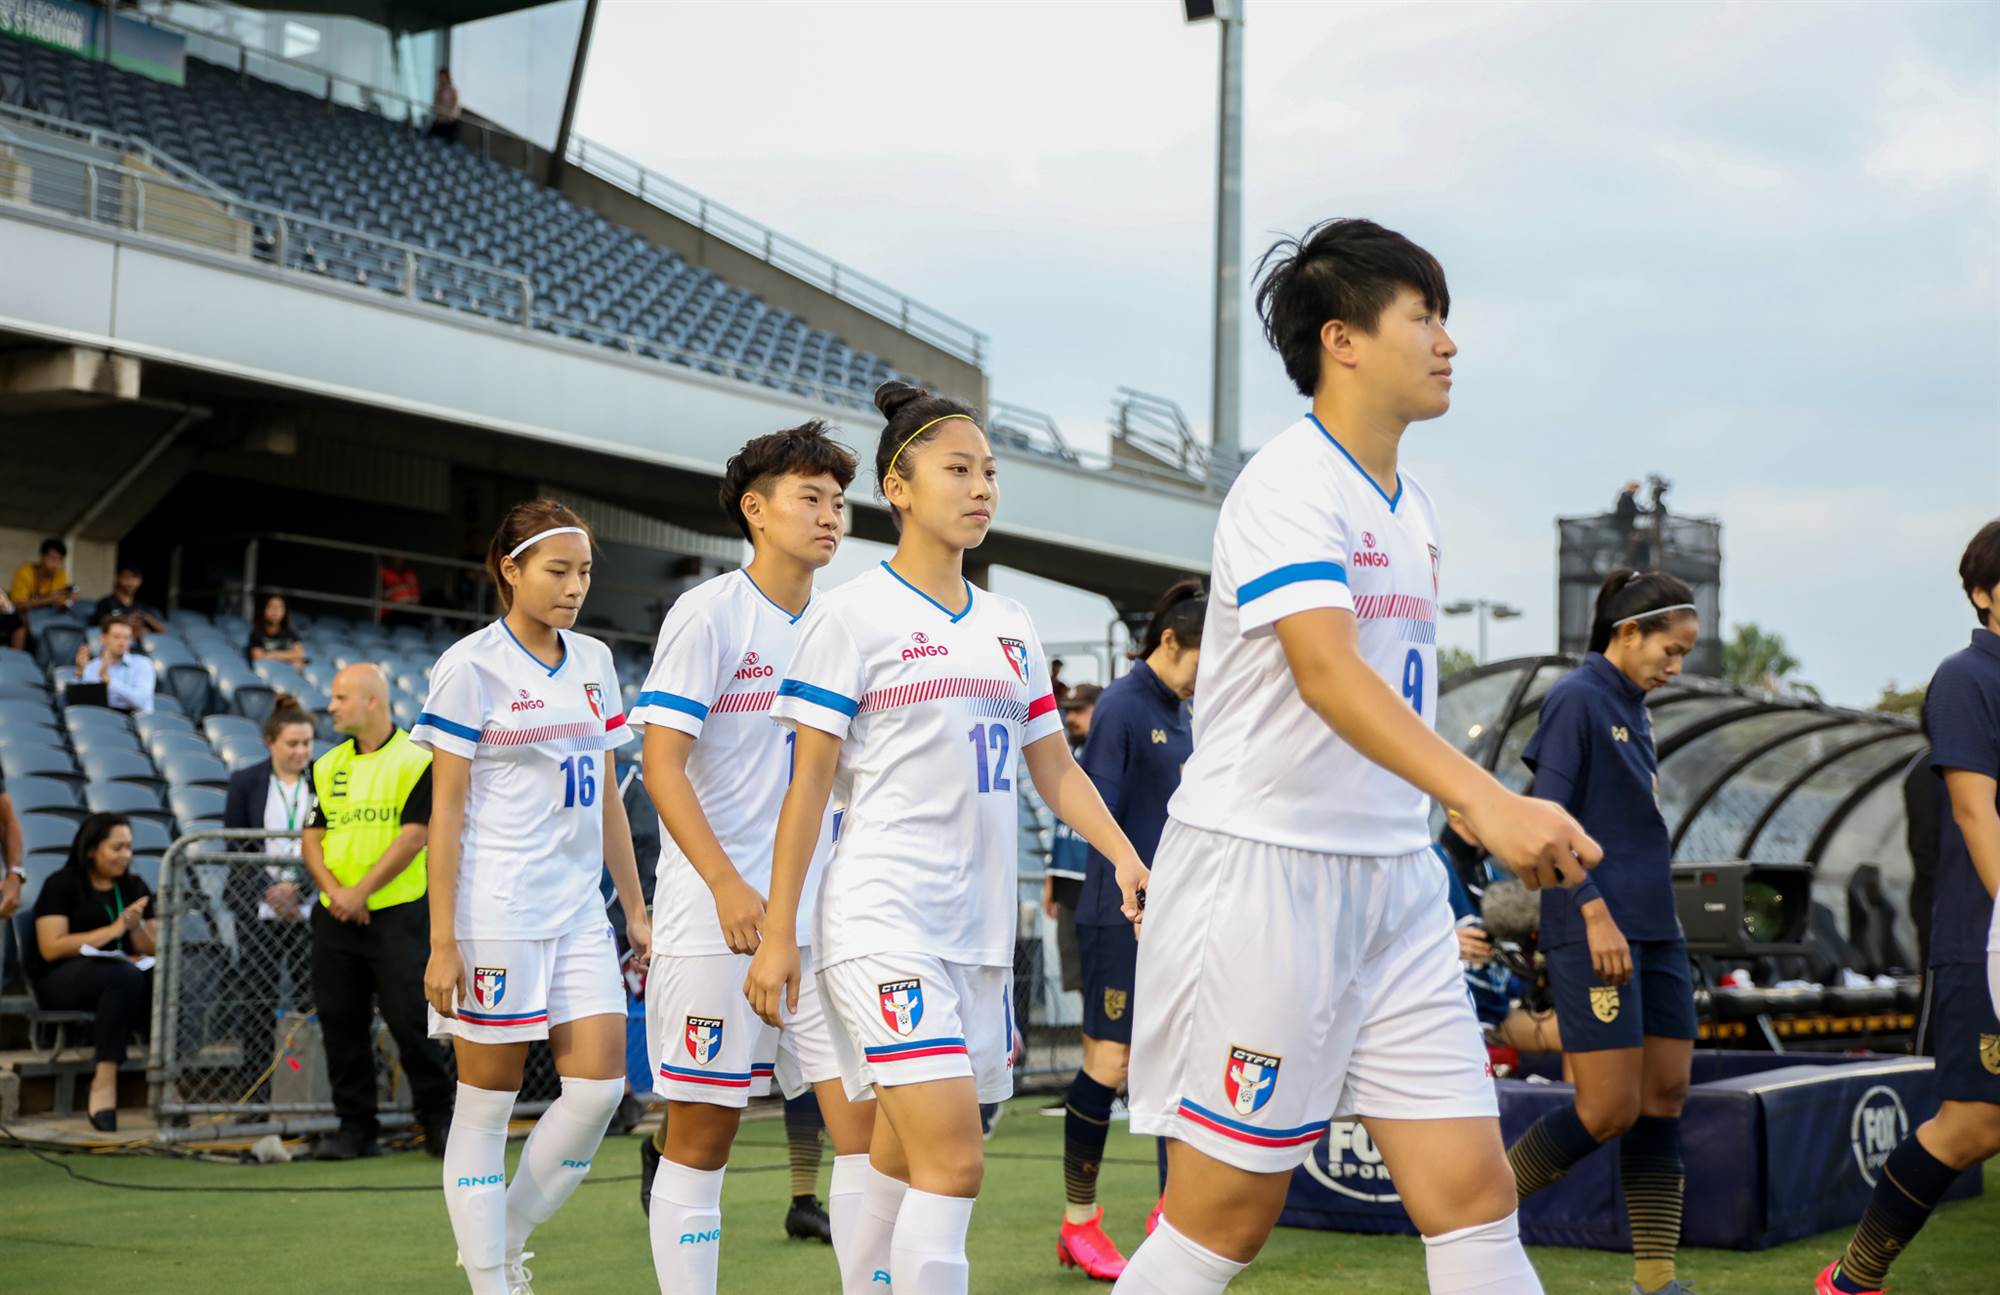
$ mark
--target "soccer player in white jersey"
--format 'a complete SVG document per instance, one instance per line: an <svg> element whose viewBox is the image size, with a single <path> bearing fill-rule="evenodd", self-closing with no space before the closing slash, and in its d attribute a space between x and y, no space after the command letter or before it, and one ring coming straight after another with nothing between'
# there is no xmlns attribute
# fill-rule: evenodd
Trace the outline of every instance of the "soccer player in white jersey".
<svg viewBox="0 0 2000 1295"><path fill-rule="evenodd" d="M1580 880L1600 851L1559 806L1514 795L1435 734L1437 587L1441 540L1429 496L1397 464L1406 426L1447 411L1455 346L1443 327L1449 300L1442 268L1427 251L1370 221L1339 219L1267 252L1257 299L1267 335L1311 410L1256 453L1229 490L1216 527L1193 748L1162 835L1137 971L1130 1079L1131 1131L1171 1138L1162 1223L1134 1254L1115 1288L1122 1295L1214 1295L1257 1254L1276 1221L1293 1173L1334 1118L1359 1118L1383 1154L1406 1209L1424 1239L1432 1295L1528 1295L1541 1289L1518 1239L1515 1194L1479 1031L1463 986L1443 874L1427 852L1433 796L1532 887Z"/></svg>
<svg viewBox="0 0 2000 1295"><path fill-rule="evenodd" d="M812 953L847 1096L877 1101L869 1172L851 1252L863 1262L847 1291L890 1288L905 1295L959 1295L967 1290L966 1233L984 1167L979 1105L1012 1094L1012 965L1017 909L1017 755L1054 813L1114 863L1127 917L1136 921L1146 871L1064 740L1045 656L1027 612L1011 599L972 587L963 574L965 551L984 541L999 500L994 458L985 434L964 405L894 381L875 393L887 422L874 459L882 490L900 531L893 558L813 601L772 712L794 737L796 764L778 823L766 920L744 989L760 1016L774 1024L801 1005L803 965L794 930L830 795L845 809L821 888Z"/></svg>
<svg viewBox="0 0 2000 1295"><path fill-rule="evenodd" d="M539 499L510 509L489 548L486 562L506 611L502 619L452 645L434 666L429 696L410 738L433 751L430 900L431 955L424 975L433 1036L453 1038L459 1087L443 1164L446 1207L474 1295L520 1295L530 1291L525 1242L580 1184L625 1090L626 995L599 884L608 863L637 956L646 956L651 932L612 751L630 738L611 652L601 641L572 631L591 583L592 540L581 519L561 504ZM511 1185L503 1178L507 1132L530 1040L547 1038L562 1087L524 1145Z"/></svg>
<svg viewBox="0 0 2000 1295"><path fill-rule="evenodd" d="M812 597L815 573L832 559L842 536L844 494L855 473L855 457L817 421L752 439L725 466L721 505L754 547L752 562L683 592L666 615L650 672L628 722L643 733L645 785L661 816L663 843L654 902L654 955L647 982L647 1020L656 1093L668 1101L662 1141L642 1146L642 1166L651 1178L648 1213L655 1267L663 1295L714 1295L720 1244L722 1175L748 1098L767 1094L774 1075L787 1098L815 1090L836 1152L830 1203L836 1258L845 1267L866 1169L874 1104L847 1102L812 979L804 980L799 1007L777 1031L756 1018L741 990L765 915L773 837L791 766L791 739L769 714ZM802 951L811 945L811 900L831 837L831 821L823 824L794 933Z"/></svg>

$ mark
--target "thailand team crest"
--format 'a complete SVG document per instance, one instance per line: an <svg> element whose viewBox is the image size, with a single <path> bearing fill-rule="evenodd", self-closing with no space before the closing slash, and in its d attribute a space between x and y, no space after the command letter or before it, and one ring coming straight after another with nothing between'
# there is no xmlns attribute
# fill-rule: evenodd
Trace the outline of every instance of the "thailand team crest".
<svg viewBox="0 0 2000 1295"><path fill-rule="evenodd" d="M881 1015L889 1027L900 1036L908 1036L916 1030L923 1016L923 995L920 979L911 979L879 983L878 990Z"/></svg>
<svg viewBox="0 0 2000 1295"><path fill-rule="evenodd" d="M503 1000L506 987L507 971L502 967L476 967L472 980L472 990L475 1001L482 1007L490 1009L497 1006Z"/></svg>
<svg viewBox="0 0 2000 1295"><path fill-rule="evenodd" d="M583 688L586 699L595 718L601 721L604 717L603 708L603 693L599 683L584 683Z"/></svg>
<svg viewBox="0 0 2000 1295"><path fill-rule="evenodd" d="M724 1024L723 1019L694 1016L690 1015L685 1018L684 1042L687 1053L696 1065L707 1066L719 1052Z"/></svg>
<svg viewBox="0 0 2000 1295"><path fill-rule="evenodd" d="M1982 1033L1980 1037L1978 1055L1983 1068L1990 1074L2000 1076L2000 1035L1986 1034Z"/></svg>
<svg viewBox="0 0 2000 1295"><path fill-rule="evenodd" d="M1011 638L1001 637L998 641L1011 667L1021 682L1026 683L1028 671L1028 649L1023 641Z"/></svg>
<svg viewBox="0 0 2000 1295"><path fill-rule="evenodd" d="M1237 1116L1253 1115L1267 1104L1275 1090L1281 1058L1236 1046L1230 1046L1225 1068L1224 1085L1231 1109Z"/></svg>
<svg viewBox="0 0 2000 1295"><path fill-rule="evenodd" d="M1607 1024L1616 1020L1620 1010L1620 995L1617 987L1599 985L1589 987L1589 1001L1593 1014L1599 1021Z"/></svg>

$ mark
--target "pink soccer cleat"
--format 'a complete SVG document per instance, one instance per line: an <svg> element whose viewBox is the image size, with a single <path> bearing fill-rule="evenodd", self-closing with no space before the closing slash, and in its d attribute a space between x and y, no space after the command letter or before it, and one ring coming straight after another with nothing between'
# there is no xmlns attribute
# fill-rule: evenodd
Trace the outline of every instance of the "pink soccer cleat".
<svg viewBox="0 0 2000 1295"><path fill-rule="evenodd" d="M1058 1259L1062 1266L1079 1268L1091 1279L1114 1282L1124 1271L1127 1261L1102 1228L1103 1211L1101 1206L1089 1221L1077 1225L1064 1220L1059 1234Z"/></svg>
<svg viewBox="0 0 2000 1295"><path fill-rule="evenodd" d="M1814 1295L1885 1295L1881 1290L1850 1292L1835 1284L1834 1277L1839 1265L1837 1261L1831 1263L1819 1274L1814 1287Z"/></svg>

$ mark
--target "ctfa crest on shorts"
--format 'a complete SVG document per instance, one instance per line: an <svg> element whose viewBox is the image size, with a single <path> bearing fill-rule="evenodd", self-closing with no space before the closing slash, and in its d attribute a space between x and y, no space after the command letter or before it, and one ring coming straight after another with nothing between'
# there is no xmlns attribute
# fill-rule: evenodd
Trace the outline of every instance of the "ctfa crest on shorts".
<svg viewBox="0 0 2000 1295"><path fill-rule="evenodd" d="M1103 1007L1106 1018L1116 1022L1124 1016L1129 1000L1129 991L1121 989L1105 988L1103 995Z"/></svg>
<svg viewBox="0 0 2000 1295"><path fill-rule="evenodd" d="M913 1033L921 1022L924 1005L920 978L878 983L880 1013L890 1029L900 1036L907 1036Z"/></svg>
<svg viewBox="0 0 2000 1295"><path fill-rule="evenodd" d="M506 987L507 973L505 967L476 967L472 980L472 990L475 1001L482 1007L489 1009L498 1005L504 997Z"/></svg>
<svg viewBox="0 0 2000 1295"><path fill-rule="evenodd" d="M2000 1076L2000 1035L1981 1034L1979 1042L1979 1059L1984 1069L1990 1074Z"/></svg>
<svg viewBox="0 0 2000 1295"><path fill-rule="evenodd" d="M1620 995L1617 987L1600 985L1589 987L1589 1001L1593 1013L1600 1022L1611 1023L1617 1018L1620 1010Z"/></svg>
<svg viewBox="0 0 2000 1295"><path fill-rule="evenodd" d="M690 1015L685 1018L684 1042L687 1053L696 1065L707 1066L719 1052L724 1024L723 1019L694 1016Z"/></svg>
<svg viewBox="0 0 2000 1295"><path fill-rule="evenodd" d="M583 684L583 690L593 715L600 721L604 718L603 707L603 692L599 684L593 682Z"/></svg>
<svg viewBox="0 0 2000 1295"><path fill-rule="evenodd" d="M1274 1092L1281 1058L1273 1055L1264 1054L1237 1046L1231 1046L1225 1068L1224 1085L1232 1111L1241 1117L1253 1114L1265 1106Z"/></svg>
<svg viewBox="0 0 2000 1295"><path fill-rule="evenodd" d="M1021 682L1026 683L1028 671L1028 651L1025 643L1017 639L1000 637L998 641L1011 667Z"/></svg>

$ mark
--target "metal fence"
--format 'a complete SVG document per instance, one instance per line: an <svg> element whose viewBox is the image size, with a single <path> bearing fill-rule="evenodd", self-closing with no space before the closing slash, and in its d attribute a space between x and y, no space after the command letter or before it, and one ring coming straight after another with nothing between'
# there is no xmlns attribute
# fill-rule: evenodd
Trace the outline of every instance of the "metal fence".
<svg viewBox="0 0 2000 1295"><path fill-rule="evenodd" d="M299 860L228 847L263 840L297 840L298 833L243 829L192 832L176 841L162 860L157 913L160 921L148 1078L162 1139L173 1140L267 1132L294 1134L331 1129L336 1123L313 993L309 922L297 914L318 900ZM392 1128L408 1123L412 1104L393 1041L378 1015L373 1025L382 1124ZM536 1113L555 1095L557 1082L546 1045L532 1047L518 1111ZM293 884L299 907L291 914L273 914L263 898L279 880Z"/></svg>

